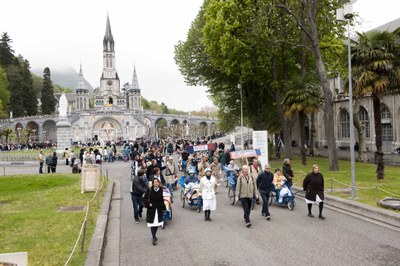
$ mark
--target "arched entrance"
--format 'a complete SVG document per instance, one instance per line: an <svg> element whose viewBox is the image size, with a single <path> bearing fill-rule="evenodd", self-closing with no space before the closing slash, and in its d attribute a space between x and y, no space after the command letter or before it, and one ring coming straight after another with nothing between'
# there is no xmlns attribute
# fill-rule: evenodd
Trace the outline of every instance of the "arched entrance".
<svg viewBox="0 0 400 266"><path fill-rule="evenodd" d="M37 142L39 138L38 139L39 130L39 126L36 122L32 121L28 122L28 123L26 127L27 132L27 135L28 141L33 143Z"/></svg>
<svg viewBox="0 0 400 266"><path fill-rule="evenodd" d="M167 122L165 118L158 118L155 123L156 138L166 138L168 135L166 131L164 130L167 126Z"/></svg>
<svg viewBox="0 0 400 266"><path fill-rule="evenodd" d="M122 139L123 135L122 128L120 124L115 120L111 118L104 118L95 123L95 124L93 128L93 139L96 141L110 141L120 139Z"/></svg>
<svg viewBox="0 0 400 266"><path fill-rule="evenodd" d="M198 137L203 138L207 137L208 133L208 126L206 122L201 122L200 125L199 134L201 135Z"/></svg>
<svg viewBox="0 0 400 266"><path fill-rule="evenodd" d="M42 136L42 140L45 142L49 142L51 143L56 141L57 139L57 133L56 122L52 120L48 120L43 123Z"/></svg>

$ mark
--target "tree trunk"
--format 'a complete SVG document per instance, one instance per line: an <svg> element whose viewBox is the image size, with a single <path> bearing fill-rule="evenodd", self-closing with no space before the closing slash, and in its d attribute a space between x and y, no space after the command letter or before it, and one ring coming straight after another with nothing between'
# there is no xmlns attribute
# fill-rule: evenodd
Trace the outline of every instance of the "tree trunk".
<svg viewBox="0 0 400 266"><path fill-rule="evenodd" d="M373 93L372 95L373 101L374 115L375 125L374 123L375 129L375 137L376 149L377 149L375 153L375 162L377 166L376 173L377 180L384 179L384 161L383 157L384 155L382 149L382 136L381 115L381 101L380 97Z"/></svg>
<svg viewBox="0 0 400 266"><path fill-rule="evenodd" d="M355 99L354 97L354 102L353 115L354 125L357 129L358 133L358 140L359 144L358 149L358 156L357 160L363 162L367 162L368 160L366 150L366 149L365 126L361 123L359 116L360 106L360 99L356 97Z"/></svg>
<svg viewBox="0 0 400 266"><path fill-rule="evenodd" d="M318 154L315 143L316 141L316 126L315 128L316 113L312 112L314 113L311 113L311 117L310 134L310 155L313 157L318 156Z"/></svg>
<svg viewBox="0 0 400 266"><path fill-rule="evenodd" d="M312 16L310 8L306 11L307 13L307 18L309 22L312 46L316 64L316 69L323 89L324 103L325 108L324 113L324 118L325 134L328 146L329 166L329 171L335 171L339 170L334 129L334 117L332 93L329 84L325 66L322 57L319 45L319 41L317 32L316 23L313 16Z"/></svg>
<svg viewBox="0 0 400 266"><path fill-rule="evenodd" d="M299 118L300 136L300 151L302 163L302 165L306 165L307 164L306 143L304 125L304 123L306 115L305 115L304 111L299 111Z"/></svg>

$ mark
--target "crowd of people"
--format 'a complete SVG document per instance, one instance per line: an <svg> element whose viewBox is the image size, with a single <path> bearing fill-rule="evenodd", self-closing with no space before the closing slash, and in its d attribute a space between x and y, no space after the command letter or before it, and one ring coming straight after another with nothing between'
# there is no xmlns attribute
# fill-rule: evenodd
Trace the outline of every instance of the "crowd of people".
<svg viewBox="0 0 400 266"><path fill-rule="evenodd" d="M252 159L250 164L245 164L240 167L235 161L230 159L230 153L234 148L233 144L225 150L225 143L215 143L216 150L201 151L192 153L188 153L186 146L206 143L197 141L191 142L180 140L166 142L162 140L149 143L146 150L135 144L131 145L130 152L125 154L127 160L131 160L132 179L131 194L135 222L139 224L145 206L147 210L146 223L150 227L154 246L157 242L157 228L163 225L163 213L165 206L162 200L162 188L167 187L171 194L173 203L173 191L178 187L178 175L186 176L184 181L185 191L184 195L190 200L201 195L202 199L202 206L205 221L212 221L211 213L216 210L217 204L216 194L221 182L221 177L225 169L236 172L236 198L242 204L245 227L251 228L251 221L250 216L252 201L262 199L262 207L261 214L267 221L271 219L268 204L271 190L275 187L287 189L287 193L291 192L294 174L289 159L285 159L281 169L275 169L275 173L272 173L270 165L261 166L257 158ZM323 207L324 191L323 177L317 165L313 165L313 171L304 178L303 188L306 192L306 200L309 211L308 217L314 217L311 212L312 203L319 203L319 219L326 219L322 214Z"/></svg>

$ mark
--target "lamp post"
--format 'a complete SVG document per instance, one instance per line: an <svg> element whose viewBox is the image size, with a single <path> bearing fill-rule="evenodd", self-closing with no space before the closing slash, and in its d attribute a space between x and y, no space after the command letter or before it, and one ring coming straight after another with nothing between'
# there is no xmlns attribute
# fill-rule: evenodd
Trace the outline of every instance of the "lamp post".
<svg viewBox="0 0 400 266"><path fill-rule="evenodd" d="M18 127L17 130L18 140L18 144L20 144L20 135L21 127Z"/></svg>
<svg viewBox="0 0 400 266"><path fill-rule="evenodd" d="M32 129L33 135L33 143L35 143L35 137L36 129Z"/></svg>
<svg viewBox="0 0 400 266"><path fill-rule="evenodd" d="M46 142L46 132L47 134L46 130L43 130L43 141Z"/></svg>
<svg viewBox="0 0 400 266"><path fill-rule="evenodd" d="M348 52L348 64L349 86L349 91L348 95L349 99L349 115L350 123L349 127L350 133L350 151L351 173L351 180L352 184L351 189L351 199L356 199L355 182L355 154L354 149L355 141L354 137L353 110L352 74L351 59L351 49L350 26L351 20L353 17L353 13L352 6L357 0L343 0L344 7L337 10L337 14L338 20L347 20L347 30L348 36L347 40Z"/></svg>
<svg viewBox="0 0 400 266"><path fill-rule="evenodd" d="M240 124L241 130L241 150L244 150L244 146L243 131L243 102L242 91L242 87L241 83L237 83L239 84L237 86L240 92L240 98L241 112L240 117L241 115L241 126Z"/></svg>

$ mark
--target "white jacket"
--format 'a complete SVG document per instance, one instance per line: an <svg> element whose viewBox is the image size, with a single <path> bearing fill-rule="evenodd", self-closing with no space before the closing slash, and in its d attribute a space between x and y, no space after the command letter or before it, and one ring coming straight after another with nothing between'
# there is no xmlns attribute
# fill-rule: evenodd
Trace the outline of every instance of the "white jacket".
<svg viewBox="0 0 400 266"><path fill-rule="evenodd" d="M205 176L201 178L200 183L200 189L202 196L202 198L206 200L210 200L215 198L215 188L217 184L214 176L211 176L210 180L208 180L206 176Z"/></svg>

